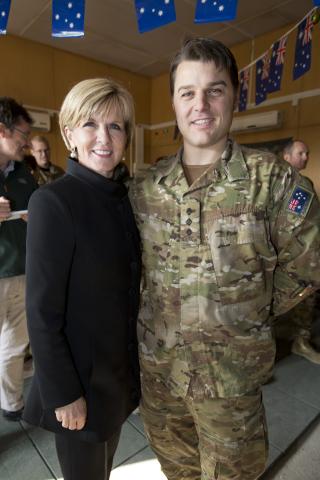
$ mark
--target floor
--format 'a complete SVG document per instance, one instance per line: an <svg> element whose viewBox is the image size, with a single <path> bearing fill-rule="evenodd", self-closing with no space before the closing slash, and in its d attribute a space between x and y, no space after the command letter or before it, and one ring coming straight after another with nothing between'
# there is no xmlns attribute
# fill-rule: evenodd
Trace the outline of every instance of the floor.
<svg viewBox="0 0 320 480"><path fill-rule="evenodd" d="M261 479L268 480L320 480L320 474L320 366L312 364L301 357L289 354L277 362L273 381L264 387L264 399L267 415L270 443L270 452L268 469ZM0 480L46 480L61 479L61 473L55 452L52 434L37 428L31 427L23 422L8 422L0 417ZM158 463L148 445L139 414L132 414L124 425L119 446L115 459L111 480L165 480ZM30 379L26 379L27 390ZM316 338L320 339L320 332Z"/></svg>

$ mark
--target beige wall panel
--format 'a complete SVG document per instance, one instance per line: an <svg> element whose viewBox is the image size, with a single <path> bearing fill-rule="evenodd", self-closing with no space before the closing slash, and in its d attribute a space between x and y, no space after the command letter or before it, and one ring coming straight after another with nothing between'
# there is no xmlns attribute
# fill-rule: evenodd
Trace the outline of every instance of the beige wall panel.
<svg viewBox="0 0 320 480"><path fill-rule="evenodd" d="M54 89L53 56L51 48L37 43L10 36L2 36L0 40L0 55L2 66L0 78L0 95L13 97L22 103L45 108L55 108L53 95Z"/></svg>

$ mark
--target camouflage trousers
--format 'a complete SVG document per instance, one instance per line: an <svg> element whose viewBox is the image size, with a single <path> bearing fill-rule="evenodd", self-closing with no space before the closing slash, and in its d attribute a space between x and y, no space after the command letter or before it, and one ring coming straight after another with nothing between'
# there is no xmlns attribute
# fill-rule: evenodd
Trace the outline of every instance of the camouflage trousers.
<svg viewBox="0 0 320 480"><path fill-rule="evenodd" d="M292 309L284 314L276 318L275 327L275 336L278 338L284 338L290 340L294 339L296 337L302 337L310 340L311 334L312 323L317 317L319 307L317 307L319 293L315 292L297 305Z"/></svg>
<svg viewBox="0 0 320 480"><path fill-rule="evenodd" d="M174 397L161 379L142 372L142 397L140 409L149 441L161 465L163 471L169 480L255 480L264 472L268 454L268 445L266 424L261 392L257 391L247 395L233 398L206 398L201 401L193 399L192 394L185 397Z"/></svg>

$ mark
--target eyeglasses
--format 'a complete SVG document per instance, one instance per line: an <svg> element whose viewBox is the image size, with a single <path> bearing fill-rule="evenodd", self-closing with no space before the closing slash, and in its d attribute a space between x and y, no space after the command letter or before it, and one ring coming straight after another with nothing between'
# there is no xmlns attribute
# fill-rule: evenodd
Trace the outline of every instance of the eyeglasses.
<svg viewBox="0 0 320 480"><path fill-rule="evenodd" d="M13 130L14 130L21 134L26 141L28 141L29 140L30 132L26 132L17 127L13 126L12 129Z"/></svg>

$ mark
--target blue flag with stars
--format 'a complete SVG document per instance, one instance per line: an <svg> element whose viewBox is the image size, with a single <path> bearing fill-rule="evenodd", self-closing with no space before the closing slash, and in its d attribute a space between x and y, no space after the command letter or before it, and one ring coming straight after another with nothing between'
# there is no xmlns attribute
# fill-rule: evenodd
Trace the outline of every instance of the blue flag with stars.
<svg viewBox="0 0 320 480"><path fill-rule="evenodd" d="M295 58L293 72L293 78L294 80L300 77L304 74L310 69L311 65L312 39L312 34L313 24L312 19L310 15L299 24L298 29L296 43L295 54Z"/></svg>
<svg viewBox="0 0 320 480"><path fill-rule="evenodd" d="M157 28L163 26L176 20L176 14L175 9L174 0L135 0L135 5L138 24L139 32L143 33Z"/></svg>
<svg viewBox="0 0 320 480"><path fill-rule="evenodd" d="M270 65L268 85L268 93L271 93L280 90L284 63L285 60L286 46L288 36L284 36L273 45L272 50Z"/></svg>
<svg viewBox="0 0 320 480"><path fill-rule="evenodd" d="M315 0L313 1L314 5L315 6L320 6L320 0Z"/></svg>
<svg viewBox="0 0 320 480"><path fill-rule="evenodd" d="M246 68L246 69L240 71L240 83L239 102L238 109L240 112L246 110L247 106L248 95L249 87L250 72L250 68Z"/></svg>
<svg viewBox="0 0 320 480"><path fill-rule="evenodd" d="M7 25L10 9L11 4L11 0L0 0L0 34L6 34L7 30Z"/></svg>
<svg viewBox="0 0 320 480"><path fill-rule="evenodd" d="M257 60L256 65L256 97L255 101L256 105L260 104L266 99L268 91L269 72L270 68L270 50L268 50L263 56Z"/></svg>
<svg viewBox="0 0 320 480"><path fill-rule="evenodd" d="M298 215L302 215L303 216L307 213L314 195L314 194L310 192L299 186L296 186L290 197L287 207L289 211Z"/></svg>
<svg viewBox="0 0 320 480"><path fill-rule="evenodd" d="M80 37L84 36L84 26L85 4L85 0L53 0L52 5L52 36L57 37Z"/></svg>
<svg viewBox="0 0 320 480"><path fill-rule="evenodd" d="M238 0L197 0L194 23L204 23L211 22L228 21L232 20L236 17Z"/></svg>

